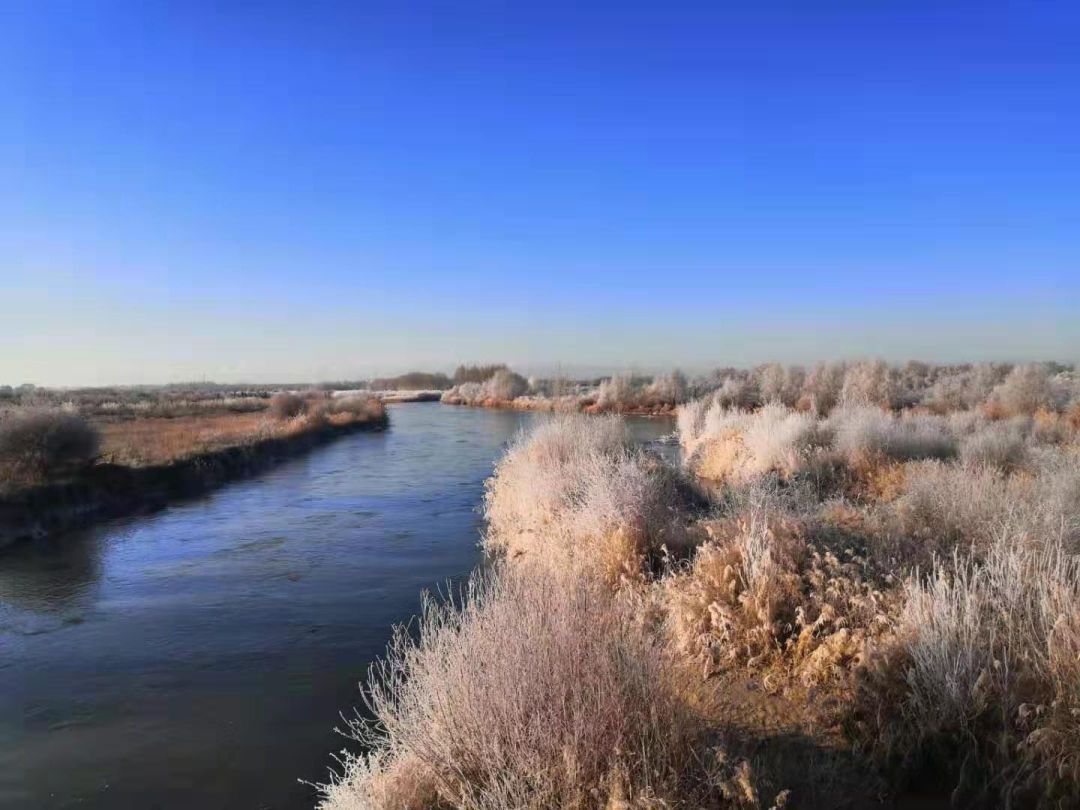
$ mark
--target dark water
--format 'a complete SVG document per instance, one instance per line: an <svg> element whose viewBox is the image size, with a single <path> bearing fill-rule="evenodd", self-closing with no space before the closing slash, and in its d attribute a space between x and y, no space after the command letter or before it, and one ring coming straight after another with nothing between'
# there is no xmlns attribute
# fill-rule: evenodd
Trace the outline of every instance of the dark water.
<svg viewBox="0 0 1080 810"><path fill-rule="evenodd" d="M420 591L466 575L476 563L482 483L513 432L545 415L444 406L431 403L393 406L389 432L348 436L255 478L149 516L119 520L45 544L16 547L0 555L0 808L308 808L316 791L298 780L324 781L332 754L346 743L331 730L358 700L357 686L371 660L382 653L392 624L406 620L418 608ZM637 437L650 440L672 430L669 421L632 420Z"/></svg>

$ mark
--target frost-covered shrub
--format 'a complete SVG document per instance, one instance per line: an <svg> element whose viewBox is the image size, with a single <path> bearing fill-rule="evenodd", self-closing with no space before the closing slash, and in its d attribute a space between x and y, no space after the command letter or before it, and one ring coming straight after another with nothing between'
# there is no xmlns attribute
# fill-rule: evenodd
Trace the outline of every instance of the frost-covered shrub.
<svg viewBox="0 0 1080 810"><path fill-rule="evenodd" d="M473 382L467 382L456 385L441 395L441 401L445 403L463 405L471 405L480 404L485 398L485 389L483 383Z"/></svg>
<svg viewBox="0 0 1080 810"><path fill-rule="evenodd" d="M829 437L822 424L811 414L792 410L775 402L753 411L725 408L718 402L700 400L683 406L679 417L680 440L692 469L701 477L711 480L745 481L774 471L787 479L802 472L812 463L816 452L828 445Z"/></svg>
<svg viewBox="0 0 1080 810"><path fill-rule="evenodd" d="M1047 447L1035 447L1030 450L1027 462L1034 474L1034 479L1028 483L1027 493L1031 506L1026 512L1028 525L1037 527L1033 531L1045 534L1060 532L1067 549L1072 553L1080 553L1080 447L1072 446L1067 448Z"/></svg>
<svg viewBox="0 0 1080 810"><path fill-rule="evenodd" d="M890 507L897 534L917 541L906 562L912 565L925 564L936 554L951 555L954 549L984 548L1023 497L1020 486L994 467L971 467L930 460L905 464L905 491Z"/></svg>
<svg viewBox="0 0 1080 810"><path fill-rule="evenodd" d="M588 810L627 807L626 796L650 799L633 807L719 807L723 797L717 752L707 750L705 731L688 698L685 680L659 637L613 593L584 578L563 582L507 572L474 580L461 606L426 601L417 629L398 628L386 657L371 669L364 696L373 721L355 720L351 729L370 754L345 757L345 772L324 788L323 810L350 810L560 808Z"/></svg>
<svg viewBox="0 0 1080 810"><path fill-rule="evenodd" d="M955 788L954 800L966 806L981 801L1033 807L1043 799L1048 806L1074 806L1080 799L1080 705L1080 559L1066 552L1053 532L1037 538L1005 528L997 533L983 559L963 555L939 560L929 578L911 577L906 586L906 603L891 641L872 648L860 702L870 743L894 762L916 770L927 761L969 775Z"/></svg>
<svg viewBox="0 0 1080 810"><path fill-rule="evenodd" d="M960 458L967 463L996 467L1006 470L1020 466L1026 457L1028 438L1028 425L1022 421L1009 420L1007 421L986 423L961 440L960 449Z"/></svg>
<svg viewBox="0 0 1080 810"><path fill-rule="evenodd" d="M622 421L616 417L572 416L549 420L516 438L486 484L484 505L488 526L484 541L485 550L515 562L541 565L555 572L581 570L611 581L638 576L646 559L664 547L675 549L686 542L679 526L679 497L676 471L630 441Z"/></svg>
<svg viewBox="0 0 1080 810"><path fill-rule="evenodd" d="M492 376L483 384L485 393L488 398L501 401L509 401L528 393L528 383L522 376L504 368L496 370Z"/></svg>
<svg viewBox="0 0 1080 810"><path fill-rule="evenodd" d="M629 374L618 374L601 382L597 390L596 401L598 408L605 410L616 410L627 407L631 407L637 404L640 392L633 376Z"/></svg>
<svg viewBox="0 0 1080 810"><path fill-rule="evenodd" d="M1050 380L1050 376L1045 366L1040 364L1028 364L1015 367L1000 385L993 389L990 400L994 405L998 406L1007 414L1031 414L1041 408L1054 409L1061 403L1055 402L1055 392Z"/></svg>
<svg viewBox="0 0 1080 810"><path fill-rule="evenodd" d="M1063 371L1053 376L1050 381L1052 393L1055 402L1060 410L1066 410L1080 406L1080 371Z"/></svg>
<svg viewBox="0 0 1080 810"><path fill-rule="evenodd" d="M656 376L641 394L641 403L647 407L674 407L686 401L688 397L689 389L686 377L678 369L669 374Z"/></svg>
<svg viewBox="0 0 1080 810"><path fill-rule="evenodd" d="M441 401L448 404L467 405L478 405L509 402L526 395L529 390L529 383L525 378L503 366L493 367L460 367L458 373L465 378L474 377L482 373L489 375L482 381L468 380L454 386L442 394Z"/></svg>
<svg viewBox="0 0 1080 810"><path fill-rule="evenodd" d="M775 363L760 367L756 372L758 390L761 402L766 403L778 403L791 407L797 403L802 392L806 379L805 370L800 366L786 366Z"/></svg>
<svg viewBox="0 0 1080 810"><path fill-rule="evenodd" d="M943 417L907 413L897 416L873 407L845 407L834 411L828 419L819 419L811 413L796 411L776 403L751 411L724 407L719 399L694 401L681 407L678 423L680 438L686 456L697 473L712 480L740 480L775 472L784 477L791 477L828 461L834 450L851 464L861 464L876 458L897 461L925 458L949 458L957 454L957 439Z"/></svg>
<svg viewBox="0 0 1080 810"><path fill-rule="evenodd" d="M846 368L843 364L818 364L811 371L805 381L800 402L804 405L804 409L811 409L822 415L826 415L839 403L843 387Z"/></svg>
<svg viewBox="0 0 1080 810"><path fill-rule="evenodd" d="M695 447L704 433L706 416L714 401L713 397L708 396L692 400L680 406L677 412L677 432L682 446L691 450Z"/></svg>
<svg viewBox="0 0 1080 810"><path fill-rule="evenodd" d="M723 408L751 408L759 403L759 394L756 386L752 380L738 377L727 377L714 394L715 401Z"/></svg>
<svg viewBox="0 0 1080 810"><path fill-rule="evenodd" d="M835 447L850 460L876 456L902 461L925 458L950 458L957 453L957 442L946 420L940 417L905 413L898 417L874 407L854 407L846 406L833 412L828 421L835 435Z"/></svg>
<svg viewBox="0 0 1080 810"><path fill-rule="evenodd" d="M923 403L937 412L944 413L957 410L972 409L986 401L995 387L1001 383L1010 370L1011 366L1000 364L981 363L973 366L961 366L942 371L937 377L924 396Z"/></svg>
<svg viewBox="0 0 1080 810"><path fill-rule="evenodd" d="M891 407L895 398L896 388L891 369L883 360L858 362L847 367L841 392L841 403L850 406L875 405L882 407Z"/></svg>
<svg viewBox="0 0 1080 810"><path fill-rule="evenodd" d="M1072 550L1080 547L1080 451L1044 447L1029 447L1025 456L1023 475L1010 474L993 464L964 464L923 461L905 465L905 491L889 508L896 535L915 539L924 564L931 555L950 555L957 549L978 554L983 553L997 532L1007 528L1017 537L1057 536Z"/></svg>

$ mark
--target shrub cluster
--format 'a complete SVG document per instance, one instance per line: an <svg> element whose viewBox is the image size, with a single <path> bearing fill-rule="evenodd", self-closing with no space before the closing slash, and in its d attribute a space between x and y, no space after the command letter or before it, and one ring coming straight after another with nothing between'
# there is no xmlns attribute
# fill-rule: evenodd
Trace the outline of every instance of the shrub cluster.
<svg viewBox="0 0 1080 810"><path fill-rule="evenodd" d="M364 421L381 420L386 418L386 409L384 403L377 397L360 394L332 398L326 404L326 410L330 415L345 414Z"/></svg>
<svg viewBox="0 0 1080 810"><path fill-rule="evenodd" d="M378 421L386 418L385 404L377 397L367 394L351 394L339 397L328 396L327 392L312 390L302 395L290 392L279 392L271 397L268 412L273 419L282 422L298 421L304 423L299 427L308 428L330 422L341 423L342 419L350 421Z"/></svg>
<svg viewBox="0 0 1080 810"><path fill-rule="evenodd" d="M772 365L750 372L726 371L707 385L675 379L659 384L624 376L601 382L592 405L618 410L653 388L661 399L692 396L677 410L682 467L674 467L629 441L621 419L607 415L547 419L512 442L486 485L484 546L492 565L460 605L427 602L419 628L399 630L385 660L373 671L365 692L372 719L352 725L368 753L345 758L345 772L325 788L325 808L709 808L762 806L769 765L739 761L720 740L727 728L753 729L756 709L726 692L748 679L792 716L788 721L822 748L844 741L874 757L894 783L933 776L959 804L1065 807L1080 803L1080 430L1068 409L1077 401L1071 372L1056 368L867 363L799 370ZM485 382L466 382L461 387L483 402Z"/></svg>
<svg viewBox="0 0 1080 810"><path fill-rule="evenodd" d="M32 409L12 412L0 417L0 468L5 479L39 479L67 468L90 463L98 454L99 438L97 431L82 417L64 410L50 409Z"/></svg>
<svg viewBox="0 0 1080 810"><path fill-rule="evenodd" d="M697 551L689 568L664 581L670 595L670 622L681 649L703 660L707 668L742 667L837 690L852 708L845 719L854 741L881 758L893 774L942 778L961 803L1070 806L1080 799L1080 445L1069 420L1045 411L1046 399L1009 400L1009 410L1034 413L998 421L991 411L953 412L949 417L845 404L823 420L774 405L755 411L726 408L715 398L689 403L680 413L679 430L688 463L699 475L721 482L724 510L731 516L709 526L709 539ZM831 487L819 486L822 468L832 465ZM769 501L754 495L765 485L781 495Z"/></svg>
<svg viewBox="0 0 1080 810"><path fill-rule="evenodd" d="M595 394L595 410L603 412L623 412L637 409L670 410L687 400L690 391L687 379L680 371L676 370L670 374L648 378L636 377L632 375L618 375L600 382Z"/></svg>
<svg viewBox="0 0 1080 810"><path fill-rule="evenodd" d="M487 485L485 547L494 560L486 573L475 576L461 605L426 600L419 628L399 628L384 660L372 669L364 694L370 718L357 718L350 729L368 753L344 758L344 772L324 788L324 808L596 808L709 808L758 806L757 785L746 762L730 756L709 729L701 710L707 698L659 625L644 618L634 590L652 578L666 545L686 543L677 527L686 517L676 471L629 442L623 423L614 417L553 418L515 440Z"/></svg>
<svg viewBox="0 0 1080 810"><path fill-rule="evenodd" d="M308 402L302 397L292 392L278 392L271 397L268 409L269 414L276 420L288 420L305 414L308 409Z"/></svg>
<svg viewBox="0 0 1080 810"><path fill-rule="evenodd" d="M443 400L455 404L483 404L508 403L530 392L530 399L514 406L542 410L589 410L593 412L667 412L692 399L707 396L725 408L751 409L774 403L824 416L840 405L850 408L908 409L918 407L937 415L978 409L993 419L1064 412L1080 423L1080 375L1071 368L1050 363L1022 365L994 364L940 366L912 361L900 367L879 361L819 364L809 370L797 365L766 364L750 370L728 368L690 379L678 371L653 377L621 374L591 382L572 383L534 378L522 383L516 397L494 396L486 385L498 371L510 373L504 366L462 367L455 376L455 385Z"/></svg>
<svg viewBox="0 0 1080 810"><path fill-rule="evenodd" d="M442 401L451 404L477 405L503 403L511 402L529 392L529 384L524 377L503 367L495 369L489 377L482 382L468 381L456 385L443 394Z"/></svg>

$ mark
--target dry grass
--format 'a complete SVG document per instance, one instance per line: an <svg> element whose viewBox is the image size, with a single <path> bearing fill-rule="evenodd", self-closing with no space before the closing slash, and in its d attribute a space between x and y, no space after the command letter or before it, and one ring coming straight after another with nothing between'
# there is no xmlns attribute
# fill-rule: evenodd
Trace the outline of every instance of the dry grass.
<svg viewBox="0 0 1080 810"><path fill-rule="evenodd" d="M331 418L343 415L350 416L365 421L373 421L385 418L386 412L384 401L381 397L370 396L361 394L333 398L326 402L326 409Z"/></svg>
<svg viewBox="0 0 1080 810"><path fill-rule="evenodd" d="M1060 536L1043 536L1033 545L1030 535L1002 531L982 561L958 556L935 566L928 578L912 577L905 586L906 603L891 641L874 649L860 695L862 733L883 757L902 769L944 771L949 781L957 781L954 795L960 803L1011 801L1016 806L1074 806L1080 799L1080 560L1065 551Z"/></svg>
<svg viewBox="0 0 1080 810"><path fill-rule="evenodd" d="M989 548L994 537L1004 529L1035 536L1047 533L1059 533L1072 550L1080 550L1080 455L1075 451L1046 450L1032 454L1033 463L1027 468L1010 474L992 466L919 462L906 465L904 492L890 505L886 527L892 539L898 539L907 549L900 554L909 565L926 565L931 556L950 556L956 551L981 555Z"/></svg>
<svg viewBox="0 0 1080 810"><path fill-rule="evenodd" d="M100 424L102 460L118 464L137 466L164 464L225 449L229 447L246 445L269 439L297 435L331 425L379 421L385 418L385 406L374 397L359 396L326 400L317 407L309 407L304 414L285 420L274 418L266 413L223 414L195 417L134 419Z"/></svg>
<svg viewBox="0 0 1080 810"><path fill-rule="evenodd" d="M975 430L961 440L959 456L962 460L970 464L986 467L993 467L1007 471L1022 467L1027 455L1029 436L1025 424L1011 421L993 422Z"/></svg>
<svg viewBox="0 0 1080 810"><path fill-rule="evenodd" d="M364 698L374 720L356 719L350 730L370 751L363 757L345 756L343 774L325 789L324 810L370 810L447 807L492 810L512 808L658 808L694 808L754 806L754 787L745 767L731 768L719 750L710 750L704 726L686 697L687 680L658 637L609 590L583 579L539 579L509 571L500 576L474 580L461 607L427 600L416 633L400 627L385 659L372 668Z"/></svg>
<svg viewBox="0 0 1080 810"><path fill-rule="evenodd" d="M742 666L766 673L766 682L778 688L789 675L807 687L842 679L864 659L867 642L886 628L890 596L882 591L888 580L875 576L866 557L824 531L812 532L808 525L770 511L761 500L737 517L705 524L710 540L700 547L689 565L678 570L662 582L669 625L678 648L701 663L706 674Z"/></svg>
<svg viewBox="0 0 1080 810"><path fill-rule="evenodd" d="M166 463L203 454L231 446L247 444L272 435L280 427L261 413L200 417L158 418L135 419L101 424L102 444L102 458L111 463L138 466Z"/></svg>

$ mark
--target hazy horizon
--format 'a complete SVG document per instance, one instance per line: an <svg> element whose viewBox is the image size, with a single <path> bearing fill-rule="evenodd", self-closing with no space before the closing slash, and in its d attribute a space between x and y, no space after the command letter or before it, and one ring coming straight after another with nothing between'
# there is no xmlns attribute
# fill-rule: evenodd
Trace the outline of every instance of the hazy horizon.
<svg viewBox="0 0 1080 810"><path fill-rule="evenodd" d="M411 370L451 370L459 362L500 361L521 369L655 370L867 357L945 361L1080 359L1080 228L1074 194L1079 178L1079 13L1067 5L883 3L870 7L765 3L727 9L675 3L651 10L617 5L517 7L325 3L312 8L14 2L0 9L0 111L10 124L0 142L0 317L4 326L0 384L133 384L205 379L258 382L355 378Z"/></svg>
<svg viewBox="0 0 1080 810"><path fill-rule="evenodd" d="M549 378L561 377L573 380L590 380L626 373L648 377L677 370L689 376L706 375L713 371L729 367L749 369L773 362L809 368L818 363L854 363L871 360L883 360L898 367L909 361L920 361L937 364L996 362L1016 364L1054 362L1080 366L1075 357L1047 356L968 358L950 358L938 361L928 360L924 357L887 358L880 354L820 357L806 361L784 361L771 358L759 362L729 363L719 361L711 364L691 365L680 363L649 365L627 362L605 365L554 363L535 364L508 362L504 358L492 357L445 365L392 367L371 370L365 373L313 375L309 373L224 376L207 374L138 380L124 379L108 379L90 382L22 379L0 379L0 386L34 385L38 387L58 389L130 387L192 384L313 385L330 382L371 381L377 378L395 377L410 372L444 373L451 378L457 366L503 364L522 375Z"/></svg>

